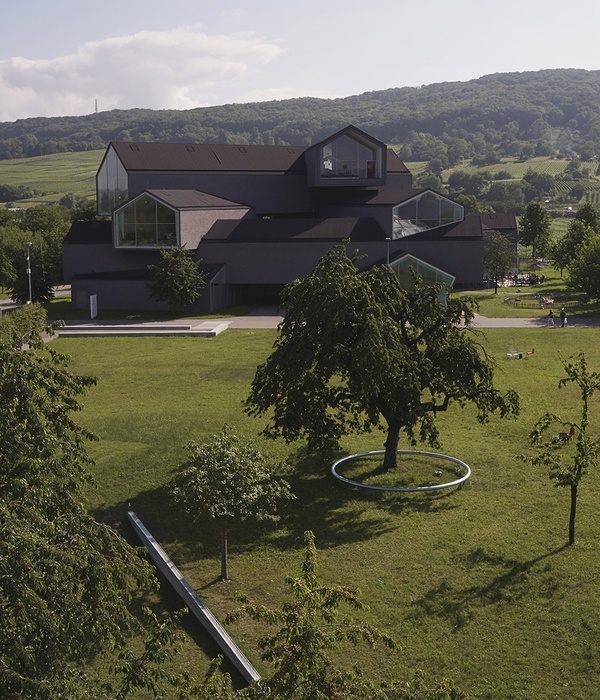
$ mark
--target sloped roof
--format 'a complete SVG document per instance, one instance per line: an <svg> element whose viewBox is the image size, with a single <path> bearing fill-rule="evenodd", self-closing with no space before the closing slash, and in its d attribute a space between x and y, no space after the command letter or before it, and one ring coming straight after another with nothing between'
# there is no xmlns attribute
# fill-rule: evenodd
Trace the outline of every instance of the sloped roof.
<svg viewBox="0 0 600 700"><path fill-rule="evenodd" d="M371 218L328 218L324 219L274 219L222 220L215 222L202 240L201 247L207 244L220 242L243 243L267 242L274 243L289 243L311 240L320 240L337 241L349 238L354 241L378 241L385 240L385 234L377 222Z"/></svg>
<svg viewBox="0 0 600 700"><path fill-rule="evenodd" d="M176 209L227 209L238 208L249 209L248 205L246 205L216 196L194 189L150 189L145 191L150 195Z"/></svg>
<svg viewBox="0 0 600 700"><path fill-rule="evenodd" d="M252 145L167 143L131 142L112 142L111 144L127 171L156 171L185 172L195 171L252 172L283 172L304 170L304 161L303 156L305 149L288 146L262 146Z"/></svg>
<svg viewBox="0 0 600 700"><path fill-rule="evenodd" d="M127 171L190 172L301 172L305 171L304 154L306 147L288 146L212 144L163 143L146 142L110 142ZM409 173L408 169L393 150L387 148L387 173Z"/></svg>
<svg viewBox="0 0 600 700"><path fill-rule="evenodd" d="M480 216L483 224L487 229L504 231L509 230L516 230L517 226L515 215L510 213L495 213L493 214L481 214Z"/></svg>
<svg viewBox="0 0 600 700"><path fill-rule="evenodd" d="M387 152L387 173L406 173L410 174L410 171L394 150L388 147Z"/></svg>

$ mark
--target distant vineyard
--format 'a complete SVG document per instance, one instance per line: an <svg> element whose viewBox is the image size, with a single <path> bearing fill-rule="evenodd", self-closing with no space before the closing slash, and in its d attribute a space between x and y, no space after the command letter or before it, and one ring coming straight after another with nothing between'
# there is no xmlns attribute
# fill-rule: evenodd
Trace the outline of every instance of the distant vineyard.
<svg viewBox="0 0 600 700"><path fill-rule="evenodd" d="M595 181L590 181L586 184L582 201L590 203L597 207L600 207L600 180L593 180Z"/></svg>
<svg viewBox="0 0 600 700"><path fill-rule="evenodd" d="M573 185L573 181L555 181L555 191L558 196L567 196L569 193Z"/></svg>
<svg viewBox="0 0 600 700"><path fill-rule="evenodd" d="M526 172L530 169L536 172L546 173L554 176L562 174L570 161L566 159L555 159L547 157L537 157L522 161L517 161L509 159L503 159L500 163L492 165L480 167L469 164L463 164L447 170L443 174L446 180L451 173L458 171L475 172L481 170L485 170L494 175L501 172L506 172L514 179L522 179ZM594 163L592 172L594 172L598 164ZM588 167L587 162L582 167Z"/></svg>

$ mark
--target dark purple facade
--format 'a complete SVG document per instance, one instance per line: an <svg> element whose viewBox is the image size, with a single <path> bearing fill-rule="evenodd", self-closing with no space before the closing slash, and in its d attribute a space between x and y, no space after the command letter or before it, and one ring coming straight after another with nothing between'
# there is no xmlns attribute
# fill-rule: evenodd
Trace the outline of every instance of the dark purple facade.
<svg viewBox="0 0 600 700"><path fill-rule="evenodd" d="M466 216L459 205L431 190L413 191L411 174L396 154L376 139L351 126L310 147L111 143L97 175L99 212L112 215L109 221L75 223L64 241L64 279L71 284L75 306L86 308L91 294L97 294L100 308L156 309L164 307L149 298L147 265L158 261L160 248L178 244L193 250L207 273L208 284L203 299L195 306L198 311L213 311L233 303L275 299L282 286L294 279L305 277L331 246L345 242L365 255L363 265L382 263L407 253L455 278L457 285L479 285L483 278L484 231L496 229L516 239L515 217Z"/></svg>

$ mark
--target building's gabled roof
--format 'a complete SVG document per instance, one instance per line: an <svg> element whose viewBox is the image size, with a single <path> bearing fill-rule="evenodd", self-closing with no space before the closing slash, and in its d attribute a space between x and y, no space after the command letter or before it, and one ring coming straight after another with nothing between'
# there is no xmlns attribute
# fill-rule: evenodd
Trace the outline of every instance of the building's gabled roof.
<svg viewBox="0 0 600 700"><path fill-rule="evenodd" d="M337 241L348 239L355 241L385 241L385 234L377 222L370 218L327 218L325 219L274 219L220 220L214 223L202 240L202 246L212 243L230 242L235 243L250 243L263 242L276 243L305 242L310 240Z"/></svg>
<svg viewBox="0 0 600 700"><path fill-rule="evenodd" d="M277 172L300 171L305 169L303 156L305 149L301 147L216 144L162 143L135 142L111 142L112 146L127 171L190 172Z"/></svg>
<svg viewBox="0 0 600 700"><path fill-rule="evenodd" d="M387 173L402 173L411 174L411 172L393 149L389 148L387 150Z"/></svg>
<svg viewBox="0 0 600 700"><path fill-rule="evenodd" d="M480 216L483 224L488 230L509 231L516 230L517 227L515 214L510 213L496 213L492 214L481 214Z"/></svg>
<svg viewBox="0 0 600 700"><path fill-rule="evenodd" d="M365 142L374 144L383 149L387 149L387 145L382 142L373 136L353 125L349 124L338 131L329 135L325 138L309 147L311 149L317 149L337 139L343 135L348 134L352 135Z"/></svg>
<svg viewBox="0 0 600 700"><path fill-rule="evenodd" d="M166 172L280 172L305 172L304 147L291 146L212 144L166 143L142 142L112 142L108 146L113 148L126 170L130 172L141 171ZM387 173L409 173L408 169L393 150L384 146L387 151ZM374 142L381 143L377 140L369 137Z"/></svg>
<svg viewBox="0 0 600 700"><path fill-rule="evenodd" d="M246 205L216 196L194 189L150 189L145 191L151 196L178 210L191 209L249 209L248 205Z"/></svg>

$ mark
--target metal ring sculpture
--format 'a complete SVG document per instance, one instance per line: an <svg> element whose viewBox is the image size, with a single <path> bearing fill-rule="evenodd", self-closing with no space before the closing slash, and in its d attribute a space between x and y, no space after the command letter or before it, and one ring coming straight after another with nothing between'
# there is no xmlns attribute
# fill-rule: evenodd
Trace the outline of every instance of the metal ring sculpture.
<svg viewBox="0 0 600 700"><path fill-rule="evenodd" d="M338 460L332 465L331 472L336 479L346 484L361 488L381 491L402 492L422 492L439 490L460 485L470 478L471 474L471 469L467 464L451 456L436 453L412 450L398 450L397 454L426 456L449 461L459 465L467 472L460 478L455 481L427 486L405 487L398 487L364 484L344 477L337 472L338 466L346 462L362 457L379 454L385 454L384 450L373 451L353 454Z"/></svg>

